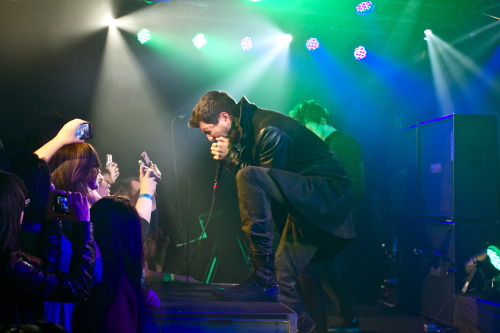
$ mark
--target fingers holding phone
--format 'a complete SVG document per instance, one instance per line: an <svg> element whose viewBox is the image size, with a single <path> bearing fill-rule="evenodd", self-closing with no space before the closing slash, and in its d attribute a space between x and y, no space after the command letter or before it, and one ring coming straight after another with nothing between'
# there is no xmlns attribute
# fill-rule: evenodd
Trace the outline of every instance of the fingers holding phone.
<svg viewBox="0 0 500 333"><path fill-rule="evenodd" d="M92 123L88 122L84 122L79 125L75 131L75 137L81 140L85 140L89 139L93 137L93 127Z"/></svg>
<svg viewBox="0 0 500 333"><path fill-rule="evenodd" d="M90 221L90 213L87 198L76 192L66 192L58 189L51 191L48 202L48 206L46 210L46 219L51 220L56 218L69 219L73 221Z"/></svg>
<svg viewBox="0 0 500 333"><path fill-rule="evenodd" d="M154 195L156 191L157 182L155 174L153 170L141 164L140 169L140 175L139 179L140 183L140 194L144 194L145 193L147 194Z"/></svg>
<svg viewBox="0 0 500 333"><path fill-rule="evenodd" d="M154 171L154 175L157 181L160 181L161 179L161 173L156 164L153 163L149 157L146 151L144 151L141 155L141 159L142 165L144 165L148 167Z"/></svg>
<svg viewBox="0 0 500 333"><path fill-rule="evenodd" d="M86 130L87 125L83 124L91 124L84 120L76 118L68 122L62 127L58 133L55 138L59 143L60 145L64 145L74 143L81 143L85 141L85 139L80 137L82 132Z"/></svg>
<svg viewBox="0 0 500 333"><path fill-rule="evenodd" d="M105 168L109 173L109 177L106 173L104 176L107 182L111 184L114 184L119 176L120 175L119 170L118 163L114 162L113 162L111 154L107 154L107 160Z"/></svg>
<svg viewBox="0 0 500 333"><path fill-rule="evenodd" d="M70 209L69 210L70 219L74 222L79 221L90 221L90 212L88 203L88 199L79 192L68 192L68 200Z"/></svg>

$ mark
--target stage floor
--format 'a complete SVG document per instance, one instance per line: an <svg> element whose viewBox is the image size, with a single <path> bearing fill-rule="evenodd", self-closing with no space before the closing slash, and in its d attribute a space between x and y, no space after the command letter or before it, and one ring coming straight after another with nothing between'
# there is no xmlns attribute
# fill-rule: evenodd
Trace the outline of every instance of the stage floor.
<svg viewBox="0 0 500 333"><path fill-rule="evenodd" d="M260 332L286 333L296 332L296 314L287 307L280 303L268 302L229 302L217 300L211 296L211 290L231 285L216 284L160 283L151 285L152 289L157 293L161 301L161 306L153 311L153 316L158 326L162 332Z"/></svg>
<svg viewBox="0 0 500 333"><path fill-rule="evenodd" d="M152 313L154 318L162 332L242 332L275 333L296 332L296 314L287 307L280 303L254 302L227 302L214 299L211 295L212 289L228 286L223 284L209 284L160 283L150 285L161 299L161 306ZM377 300L354 304L354 308L363 332L368 333L415 333L434 332L449 333L453 332L460 333L500 332L500 327L497 323L500 319L500 302L482 299L470 296L455 295L455 317L456 327L452 329L421 315L408 313Z"/></svg>

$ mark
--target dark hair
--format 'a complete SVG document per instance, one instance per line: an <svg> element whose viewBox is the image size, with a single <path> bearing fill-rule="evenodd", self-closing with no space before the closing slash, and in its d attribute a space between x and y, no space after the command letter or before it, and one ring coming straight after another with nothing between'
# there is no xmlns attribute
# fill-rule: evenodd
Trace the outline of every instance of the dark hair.
<svg viewBox="0 0 500 333"><path fill-rule="evenodd" d="M132 185L132 181L140 182L139 177L132 176L134 177L130 177L123 179L119 179L115 184L116 191L112 194L128 198L130 200L134 203L133 198L139 195L135 192L133 192Z"/></svg>
<svg viewBox="0 0 500 333"><path fill-rule="evenodd" d="M28 206L25 210L24 220L41 222L45 217L45 212L50 194L51 176L49 167L45 161L41 159L35 154L31 153L27 154L21 155L12 161L12 172L18 175L23 181L27 189L30 202Z"/></svg>
<svg viewBox="0 0 500 333"><path fill-rule="evenodd" d="M0 171L0 255L3 257L18 249L17 238L21 222L20 220L21 216L27 196L27 190L22 180L17 175L10 173Z"/></svg>
<svg viewBox="0 0 500 333"><path fill-rule="evenodd" d="M302 124L306 124L307 122L311 122L320 124L324 120L328 122L329 112L313 100L306 100L296 106L289 112L289 116L297 120Z"/></svg>
<svg viewBox="0 0 500 333"><path fill-rule="evenodd" d="M108 196L97 201L91 208L91 218L94 228L94 237L102 259L103 274L101 282L94 286L88 301L79 304L73 322L73 331L78 332L102 332L106 314L110 306L115 301L118 292L124 292L123 288L116 287L123 286L123 282L127 280L135 296L135 302L138 306L137 310L139 315L137 332L142 332L141 327L146 321L146 310L142 294L143 254L141 224L140 218L135 208L128 199L118 196Z"/></svg>
<svg viewBox="0 0 500 333"><path fill-rule="evenodd" d="M88 184L91 180L96 178L100 170L100 163L99 158L94 148L89 144L85 142L66 145L59 149L50 160L49 166L52 171L52 179L56 188L67 191L79 192L86 196L90 193L90 189L88 188Z"/></svg>
<svg viewBox="0 0 500 333"><path fill-rule="evenodd" d="M140 218L135 208L127 198L116 196L109 196L101 199L94 204L91 209L91 220L93 220L95 240L99 247L101 254L104 268L103 279L113 279L113 276L122 273L128 277L133 285L140 285L141 281L143 260L141 223Z"/></svg>
<svg viewBox="0 0 500 333"><path fill-rule="evenodd" d="M190 127L199 128L199 123L202 122L209 124L217 124L221 112L227 112L233 117L237 103L228 93L221 91L211 91L202 96L194 108L188 123Z"/></svg>

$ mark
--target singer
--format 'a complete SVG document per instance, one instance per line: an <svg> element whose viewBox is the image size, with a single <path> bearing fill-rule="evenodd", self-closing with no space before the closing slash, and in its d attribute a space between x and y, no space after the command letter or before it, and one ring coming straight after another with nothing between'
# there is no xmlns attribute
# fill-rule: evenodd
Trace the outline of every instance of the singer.
<svg viewBox="0 0 500 333"><path fill-rule="evenodd" d="M324 264L344 246L356 236L350 215L352 196L350 182L346 173L340 166L335 156L324 142L312 132L295 120L278 112L259 108L243 97L238 104L227 92L211 91L200 98L193 110L189 123L190 127L199 128L212 143L211 150L212 156L235 174L242 229L249 239L252 265L252 272L246 281L235 287L214 290L213 295L217 298L230 301L281 301L297 313L299 332L315 332L315 324L308 313L296 285L309 275L316 275L317 271L324 269ZM275 255L273 251L273 239L274 226L282 234Z"/></svg>

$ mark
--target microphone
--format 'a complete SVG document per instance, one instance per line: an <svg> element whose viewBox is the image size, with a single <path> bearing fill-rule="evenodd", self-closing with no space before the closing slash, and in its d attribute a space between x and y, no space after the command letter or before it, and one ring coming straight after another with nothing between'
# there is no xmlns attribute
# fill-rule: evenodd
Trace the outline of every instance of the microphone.
<svg viewBox="0 0 500 333"><path fill-rule="evenodd" d="M218 185L220 178L222 172L223 166L221 162L218 162L217 165L214 181L213 190L215 191L217 190L219 186Z"/></svg>

